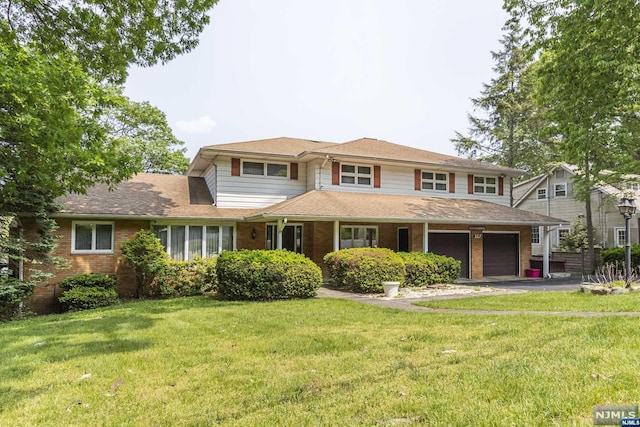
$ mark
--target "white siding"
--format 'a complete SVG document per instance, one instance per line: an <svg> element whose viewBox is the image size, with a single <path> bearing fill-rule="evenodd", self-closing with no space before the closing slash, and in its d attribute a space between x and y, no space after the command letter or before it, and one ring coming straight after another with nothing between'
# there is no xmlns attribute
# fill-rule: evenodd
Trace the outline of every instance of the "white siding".
<svg viewBox="0 0 640 427"><path fill-rule="evenodd" d="M213 164L206 169L204 176L205 181L209 189L210 194L211 194L215 205L217 195L215 194L216 190L216 168Z"/></svg>
<svg viewBox="0 0 640 427"><path fill-rule="evenodd" d="M324 190L367 193L410 195L414 196L418 195L431 197L450 198L480 199L507 206L509 205L509 187L508 178L504 178L504 195L478 194L468 194L468 174L465 172L457 172L455 178L455 193L440 191L430 191L426 190L418 191L414 189L414 168L390 165L381 165L381 187L378 188L354 185L332 185L332 168L331 163L327 163L322 170L320 181ZM450 173L444 170L430 169L427 171Z"/></svg>
<svg viewBox="0 0 640 427"><path fill-rule="evenodd" d="M241 176L231 176L231 158L217 158L217 193L216 205L221 208L256 208L265 207L285 200L305 192L307 185L307 169L304 163L298 163L298 180L292 180L288 178Z"/></svg>

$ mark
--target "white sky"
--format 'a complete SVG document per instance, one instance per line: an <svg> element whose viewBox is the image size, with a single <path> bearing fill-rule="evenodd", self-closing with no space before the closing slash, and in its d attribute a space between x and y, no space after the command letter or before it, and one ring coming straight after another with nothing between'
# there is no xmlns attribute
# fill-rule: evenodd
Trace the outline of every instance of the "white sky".
<svg viewBox="0 0 640 427"><path fill-rule="evenodd" d="M479 96L482 85L493 77L491 51L500 50L499 41L507 15L501 8L502 0L221 0L211 13L211 23L202 34L197 49L162 66L131 70L125 92L133 100L150 102L165 112L176 136L186 142L188 157L192 158L201 146L284 136L335 142L344 142L362 137L370 137L447 154L456 154L451 139L455 130L466 132L468 127L467 112L473 111L470 98Z"/></svg>

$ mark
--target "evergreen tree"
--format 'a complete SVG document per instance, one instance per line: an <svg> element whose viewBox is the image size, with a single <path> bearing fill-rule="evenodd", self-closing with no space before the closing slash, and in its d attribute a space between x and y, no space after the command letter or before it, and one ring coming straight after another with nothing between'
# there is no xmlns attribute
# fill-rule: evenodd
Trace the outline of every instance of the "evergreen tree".
<svg viewBox="0 0 640 427"><path fill-rule="evenodd" d="M500 42L502 49L498 52L491 52L496 65L493 69L497 76L491 80L489 84L484 83L480 98L472 99L474 107L482 112L481 116L468 115L470 126L467 137L458 131L453 139L458 154L526 171L530 175L540 173L549 161L551 148L550 144L542 144L537 137L543 118L542 110L538 107L534 96L537 85L536 64L530 61L523 46L523 33L517 17L511 17L502 29L506 32ZM509 187L513 190L513 181Z"/></svg>

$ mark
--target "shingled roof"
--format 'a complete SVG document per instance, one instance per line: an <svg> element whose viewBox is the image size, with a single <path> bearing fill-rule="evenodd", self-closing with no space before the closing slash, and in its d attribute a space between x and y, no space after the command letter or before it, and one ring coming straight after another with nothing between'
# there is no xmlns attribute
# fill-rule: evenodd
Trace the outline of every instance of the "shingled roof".
<svg viewBox="0 0 640 427"><path fill-rule="evenodd" d="M568 221L517 209L481 200L416 196L369 194L315 190L260 210L247 219L294 218L301 220L336 220L348 218L366 221L393 221L478 224L548 225L568 224Z"/></svg>
<svg viewBox="0 0 640 427"><path fill-rule="evenodd" d="M84 216L117 218L122 217L133 218L137 217L154 218L210 218L238 220L255 211L244 209L221 209L214 206L212 197L203 178L158 174L140 174L120 184L112 191L105 185L100 184L90 188L86 195L72 194L58 199L57 202L64 206L58 216Z"/></svg>

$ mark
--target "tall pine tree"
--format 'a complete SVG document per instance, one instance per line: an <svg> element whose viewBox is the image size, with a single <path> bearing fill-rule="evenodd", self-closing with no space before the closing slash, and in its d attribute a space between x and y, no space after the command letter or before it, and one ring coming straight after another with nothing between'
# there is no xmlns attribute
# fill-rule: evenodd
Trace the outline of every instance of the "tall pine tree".
<svg viewBox="0 0 640 427"><path fill-rule="evenodd" d="M551 145L541 143L537 136L544 117L534 97L538 81L536 71L537 64L530 61L523 43L524 36L517 17L512 17L503 26L504 35L500 42L502 49L498 52L491 52L496 65L493 69L497 76L483 86L480 97L472 99L474 108L481 111L481 115L467 114L470 124L467 137L458 131L452 140L459 155L464 155L468 157L523 170L532 175L541 172L549 162ZM513 181L509 185L513 191ZM511 205L513 205L513 196L511 196Z"/></svg>

